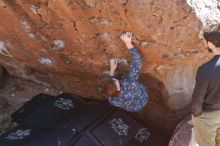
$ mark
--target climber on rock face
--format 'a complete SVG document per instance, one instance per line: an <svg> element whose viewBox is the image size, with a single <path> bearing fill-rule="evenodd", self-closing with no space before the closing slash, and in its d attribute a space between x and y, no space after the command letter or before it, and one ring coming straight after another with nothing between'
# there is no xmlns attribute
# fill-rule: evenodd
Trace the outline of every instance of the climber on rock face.
<svg viewBox="0 0 220 146"><path fill-rule="evenodd" d="M193 94L192 99L192 121L195 131L195 138L197 143L201 146L220 146L220 25L215 25L204 29L200 36L209 52L212 52L214 56L212 59L199 67L197 72L196 79L196 83Z"/></svg>
<svg viewBox="0 0 220 146"><path fill-rule="evenodd" d="M111 59L110 62L110 69L109 78L107 82L106 81L104 89L104 93L108 98L108 100L112 106L115 106L131 112L137 112L141 110L147 104L148 100L148 96L146 88L141 84L138 81L140 73L141 65L142 63L140 55L137 49L132 43L132 33L130 32L125 32L127 33L123 33L120 37L127 47L130 53L132 58L132 62L128 73L122 80L119 80L114 77L114 73L117 67L117 60L115 59Z"/></svg>

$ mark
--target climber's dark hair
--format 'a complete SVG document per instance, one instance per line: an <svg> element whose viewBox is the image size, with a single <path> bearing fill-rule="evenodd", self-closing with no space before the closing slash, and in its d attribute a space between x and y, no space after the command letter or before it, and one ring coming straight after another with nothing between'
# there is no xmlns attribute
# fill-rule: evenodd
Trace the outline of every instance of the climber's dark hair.
<svg viewBox="0 0 220 146"><path fill-rule="evenodd" d="M109 97L115 96L115 97L119 95L119 91L117 91L117 87L114 82L114 80L107 80L104 85L103 94L104 96Z"/></svg>
<svg viewBox="0 0 220 146"><path fill-rule="evenodd" d="M203 29L203 33L204 39L208 42L209 42L213 43L216 47L220 47L220 24L214 24L216 25L212 25L207 27Z"/></svg>

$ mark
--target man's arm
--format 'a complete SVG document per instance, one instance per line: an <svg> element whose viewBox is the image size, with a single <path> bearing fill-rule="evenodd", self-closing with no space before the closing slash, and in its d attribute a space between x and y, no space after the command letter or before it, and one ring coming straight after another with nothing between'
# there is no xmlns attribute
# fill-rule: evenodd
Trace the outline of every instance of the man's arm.
<svg viewBox="0 0 220 146"><path fill-rule="evenodd" d="M202 111L203 111L203 105L207 91L208 85L209 83L202 74L200 67L197 72L196 78L196 82L192 98L192 113L195 117L201 115Z"/></svg>

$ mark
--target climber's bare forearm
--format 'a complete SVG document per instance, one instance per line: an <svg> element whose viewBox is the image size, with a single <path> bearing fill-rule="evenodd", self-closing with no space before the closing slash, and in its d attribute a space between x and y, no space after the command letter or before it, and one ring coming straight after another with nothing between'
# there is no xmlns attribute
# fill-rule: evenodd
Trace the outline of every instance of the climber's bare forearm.
<svg viewBox="0 0 220 146"><path fill-rule="evenodd" d="M131 43L125 43L128 49L130 49L134 47L135 46Z"/></svg>
<svg viewBox="0 0 220 146"><path fill-rule="evenodd" d="M110 70L109 74L110 76L114 76L114 73L117 67L117 59L113 58L110 60Z"/></svg>
<svg viewBox="0 0 220 146"><path fill-rule="evenodd" d="M114 76L115 69L111 68L109 74L110 76Z"/></svg>

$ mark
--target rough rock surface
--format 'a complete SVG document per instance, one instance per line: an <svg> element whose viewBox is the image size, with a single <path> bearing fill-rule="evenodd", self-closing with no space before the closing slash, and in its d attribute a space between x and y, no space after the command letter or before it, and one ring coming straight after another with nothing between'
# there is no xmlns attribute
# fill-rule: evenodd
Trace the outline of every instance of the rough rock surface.
<svg viewBox="0 0 220 146"><path fill-rule="evenodd" d="M0 66L0 89L3 88L8 77L8 74L6 70L3 66Z"/></svg>
<svg viewBox="0 0 220 146"><path fill-rule="evenodd" d="M169 146L195 146L192 144L196 144L194 142L194 138L192 132L193 134L193 127L190 122L191 122L191 116L189 116L187 117L179 123L174 132L172 136L170 141Z"/></svg>
<svg viewBox="0 0 220 146"><path fill-rule="evenodd" d="M4 67L2 66L0 66L0 80L1 80L5 77L5 73L6 71Z"/></svg>
<svg viewBox="0 0 220 146"><path fill-rule="evenodd" d="M11 118L9 114L7 113L3 113L5 114L0 114L0 133L4 132L8 127L9 129L9 127L11 123Z"/></svg>
<svg viewBox="0 0 220 146"><path fill-rule="evenodd" d="M105 80L104 78L108 70L108 59L115 57L121 60L120 68L118 74L122 75L127 72L129 60L129 55L124 45L119 39L120 33L124 31L132 31L136 37L136 45L138 46L143 58L143 64L141 74L141 82L148 87L150 98L148 105L145 109L138 114L147 122L164 128L171 131L184 115L190 112L190 106L191 96L194 85L194 79L196 70L199 65L207 59L207 54L203 47L203 43L198 39L198 34L201 28L201 24L192 10L185 0L177 0L173 1L167 0L119 0L115 1L111 0L17 0L0 0L0 63L7 69L10 74L60 89L65 90L89 99L106 100L101 96L102 85Z"/></svg>
<svg viewBox="0 0 220 146"><path fill-rule="evenodd" d="M9 104L7 99L3 97L0 97L0 110L8 106Z"/></svg>

